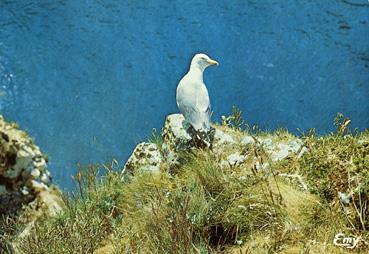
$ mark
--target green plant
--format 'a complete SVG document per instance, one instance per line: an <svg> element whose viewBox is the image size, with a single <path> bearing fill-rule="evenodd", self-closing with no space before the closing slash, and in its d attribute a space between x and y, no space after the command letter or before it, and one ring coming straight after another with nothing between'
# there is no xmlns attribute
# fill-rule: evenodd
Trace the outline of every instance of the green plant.
<svg viewBox="0 0 369 254"><path fill-rule="evenodd" d="M19 232L20 222L7 218L0 228L1 242L15 242L23 253L79 253L183 253L342 253L342 249L332 246L332 236L339 232L361 236L362 240L357 248L358 252L367 248L365 240L368 236L369 148L369 131L351 133L349 129L349 121L339 114L336 120L337 132L322 136L317 135L313 129L302 137L305 154L293 153L280 162L273 162L268 151L260 140L267 138L274 142L287 142L294 136L283 129L272 132L253 129L248 134L253 133L254 143L247 145L234 144L211 150L194 149L190 152L177 153L182 162L174 172L144 173L137 172L133 177L127 175L123 181L118 164L115 160L108 164L83 167L74 177L75 189L64 197L67 207L57 218L47 218L37 223L29 236L23 239L15 239L10 236ZM232 128L220 127L223 131L231 133L240 138L244 133L240 131L242 124L241 113L235 112L231 118L227 118L223 124ZM226 167L221 162L236 150L247 158L243 164ZM151 141L161 147L163 141L160 134L153 130ZM348 202L340 200L339 192L346 194ZM0 249L10 251L9 244L2 244ZM286 176L297 176L297 184Z"/></svg>
<svg viewBox="0 0 369 254"><path fill-rule="evenodd" d="M160 133L159 134L155 128L153 128L152 131L151 135L148 140L151 144L152 143L156 144L159 149L161 150L163 142L163 139Z"/></svg>
<svg viewBox="0 0 369 254"><path fill-rule="evenodd" d="M229 116L228 117L222 116L222 125L234 128L236 130L241 130L243 125L245 124L244 120L242 118L242 111L236 107L234 105L232 108L232 114Z"/></svg>
<svg viewBox="0 0 369 254"><path fill-rule="evenodd" d="M91 253L100 246L105 239L114 231L116 225L122 218L117 209L117 201L120 196L123 188L119 172L113 169L117 166L114 159L112 163L103 165L92 165L85 167L81 167L80 170L74 178L77 186L76 190L70 193L65 196L66 208L56 217L37 222L28 236L17 240L16 243L20 250L25 253L34 253L35 249L39 253Z"/></svg>
<svg viewBox="0 0 369 254"><path fill-rule="evenodd" d="M194 154L187 154L184 165L175 177L165 173L155 175L149 174L138 175L129 183L125 187L120 208L121 212L126 219L122 221L120 236L123 240L119 248L128 252L173 253L196 253L200 250L214 251L219 250L228 245L233 245L254 231L280 231L283 227L283 214L279 205L272 201L277 195L270 189L267 196L263 193L259 178L251 177L246 180L240 180L229 171L223 171L211 153L198 151Z"/></svg>
<svg viewBox="0 0 369 254"><path fill-rule="evenodd" d="M349 134L350 133L349 128L349 124L350 126L351 121L347 116L345 119L342 113L337 113L336 118L335 116L334 122L337 127L337 137L342 138L345 134Z"/></svg>

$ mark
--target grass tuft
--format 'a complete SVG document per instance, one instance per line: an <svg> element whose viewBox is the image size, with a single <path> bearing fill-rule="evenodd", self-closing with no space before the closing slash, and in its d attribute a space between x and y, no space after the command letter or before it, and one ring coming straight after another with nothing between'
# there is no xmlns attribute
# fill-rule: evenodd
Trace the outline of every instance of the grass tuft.
<svg viewBox="0 0 369 254"><path fill-rule="evenodd" d="M331 243L335 235L340 232L362 238L356 249L358 253L368 248L369 147L369 131L359 133L350 131L348 118L338 115L335 121L338 131L324 136L317 136L313 130L302 136L305 154L291 154L282 161L272 162L264 148L257 143L242 147L238 145L231 149L237 149L250 160L241 165L223 167L221 162L231 151L220 151L196 150L179 154L183 163L174 173L163 170L158 173L135 173L134 177L127 175L123 179L116 161L103 165L94 165L81 168L74 178L75 191L65 194L66 209L55 218L47 218L37 222L26 238L14 238L22 229L22 224L11 218L4 218L0 228L1 252L12 253L12 245L22 253L226 253L345 253ZM243 123L240 112L235 109L231 118L224 118L222 130L241 138L245 133L240 130ZM271 137L273 142L286 142L294 136L283 129L271 133L245 127L247 134L253 133L258 137ZM161 147L163 140L154 130L151 141ZM257 170L254 158L260 165L268 163L269 167Z"/></svg>

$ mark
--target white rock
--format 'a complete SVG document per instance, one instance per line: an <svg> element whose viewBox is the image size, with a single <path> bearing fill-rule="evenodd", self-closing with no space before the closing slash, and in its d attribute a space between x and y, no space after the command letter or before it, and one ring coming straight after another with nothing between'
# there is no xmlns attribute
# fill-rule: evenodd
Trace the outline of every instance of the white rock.
<svg viewBox="0 0 369 254"><path fill-rule="evenodd" d="M49 192L53 191L54 194L49 194L60 198L60 194L56 188L51 188L52 184L49 177L50 173L46 168L46 163L38 146L35 145L25 132L18 129L12 124L6 122L0 114L0 143L1 149L5 151L10 163L6 168L1 168L0 177L5 182L0 187L0 197L5 190L5 195L10 197L9 201L0 204L0 212L5 212L14 213L17 209L18 205L28 206L38 214L44 214L37 211L42 210L46 207L39 204L40 200L40 191ZM15 188L10 190L6 189L7 183ZM24 203L25 199L30 200L34 200L29 203ZM60 199L60 205L64 202Z"/></svg>
<svg viewBox="0 0 369 254"><path fill-rule="evenodd" d="M227 134L222 131L218 129L215 130L214 141L214 145L217 146L227 144L234 144L236 143L234 139L231 135Z"/></svg>
<svg viewBox="0 0 369 254"><path fill-rule="evenodd" d="M47 174L43 173L40 178L41 181L45 183L51 183L51 181L50 174Z"/></svg>
<svg viewBox="0 0 369 254"><path fill-rule="evenodd" d="M47 214L51 216L55 216L63 210L62 203L59 196L55 195L56 194L48 191L45 191L40 193L40 198L42 199L42 203L46 205L45 206L47 209Z"/></svg>
<svg viewBox="0 0 369 254"><path fill-rule="evenodd" d="M258 160L257 162L256 160L255 164L256 170L264 170L268 168L269 167L269 163L266 162L261 165Z"/></svg>
<svg viewBox="0 0 369 254"><path fill-rule="evenodd" d="M163 143L162 147L162 151L163 151L166 162L170 165L175 165L178 161L178 156L176 152L171 150L167 145L168 144Z"/></svg>
<svg viewBox="0 0 369 254"><path fill-rule="evenodd" d="M143 172L159 172L161 164L163 160L161 153L156 144L143 142L143 143L138 144L132 154L127 161L124 167L123 171L136 172L140 171Z"/></svg>
<svg viewBox="0 0 369 254"><path fill-rule="evenodd" d="M30 173L33 178L38 178L40 175L40 171L36 168L35 168L30 172L32 173Z"/></svg>
<svg viewBox="0 0 369 254"><path fill-rule="evenodd" d="M16 163L13 167L5 172L4 176L11 179L15 178L21 174L22 170L26 170L30 172L33 168L33 159L31 154L24 150L20 150L17 154Z"/></svg>
<svg viewBox="0 0 369 254"><path fill-rule="evenodd" d="M273 144L273 142L271 138L262 138L264 139L260 139L261 144L266 148L271 148Z"/></svg>
<svg viewBox="0 0 369 254"><path fill-rule="evenodd" d="M24 186L21 190L22 194L26 196L27 195L29 195L29 191L28 187Z"/></svg>
<svg viewBox="0 0 369 254"><path fill-rule="evenodd" d="M243 145L247 145L254 144L255 142L255 141L252 136L247 135L242 138L241 143Z"/></svg>
<svg viewBox="0 0 369 254"><path fill-rule="evenodd" d="M163 132L163 136L167 135L171 135L172 137L171 138L175 140L176 139L187 141L191 140L191 137L186 130L188 128L188 124L186 123L183 115L181 114L172 114L168 116L167 117L164 125Z"/></svg>
<svg viewBox="0 0 369 254"><path fill-rule="evenodd" d="M340 200L343 204L348 205L350 203L351 195L346 193L338 192L338 196Z"/></svg>
<svg viewBox="0 0 369 254"><path fill-rule="evenodd" d="M31 183L33 189L38 192L43 191L49 188L48 187L48 186L42 182L41 182L37 180L32 180Z"/></svg>
<svg viewBox="0 0 369 254"><path fill-rule="evenodd" d="M37 161L33 161L33 165L34 167L42 170L42 169L46 167L46 163L44 159L40 159L40 160L36 162Z"/></svg>
<svg viewBox="0 0 369 254"><path fill-rule="evenodd" d="M302 145L302 141L298 139L294 140L289 141L289 143L288 144L293 152L297 152L299 149L300 151L300 149Z"/></svg>
<svg viewBox="0 0 369 254"><path fill-rule="evenodd" d="M265 149L268 154L269 152L272 161L279 161L285 159L288 155L292 153L296 154L300 150L302 145L302 141L301 140L296 138L286 141L279 141L273 142L272 138L266 138L260 138L259 140L261 144Z"/></svg>
<svg viewBox="0 0 369 254"><path fill-rule="evenodd" d="M295 153L295 154L300 150L301 146L301 141L297 140L292 140L287 143L277 143L274 147L271 153L271 157L273 161L278 161L282 160L287 157L290 153Z"/></svg>
<svg viewBox="0 0 369 254"><path fill-rule="evenodd" d="M243 155L242 155L238 152L232 154L227 157L227 162L228 160L229 165L234 166L239 165L245 162L245 161L247 157Z"/></svg>
<svg viewBox="0 0 369 254"><path fill-rule="evenodd" d="M282 160L288 156L292 150L290 146L286 144L282 143L278 143L280 144L276 144L272 149L271 153L271 157L272 161L278 161Z"/></svg>
<svg viewBox="0 0 369 254"><path fill-rule="evenodd" d="M36 153L30 146L25 144L24 142L21 146L21 150L19 150L18 155L18 157L33 157L37 154Z"/></svg>
<svg viewBox="0 0 369 254"><path fill-rule="evenodd" d="M186 123L182 114L171 114L166 117L165 123L162 132L162 137L164 142L162 148L163 153L169 165L175 165L178 161L178 157L177 152L183 151L187 151L192 149L191 141L192 139L186 129L190 126Z"/></svg>

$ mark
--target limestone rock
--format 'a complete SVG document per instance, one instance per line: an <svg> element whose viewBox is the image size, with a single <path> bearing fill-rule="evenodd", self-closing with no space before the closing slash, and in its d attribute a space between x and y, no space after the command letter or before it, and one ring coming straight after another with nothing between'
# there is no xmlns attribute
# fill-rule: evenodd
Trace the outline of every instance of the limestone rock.
<svg viewBox="0 0 369 254"><path fill-rule="evenodd" d="M156 144L143 142L143 143L138 144L132 154L129 158L124 168L124 172L128 172L133 173L138 171L143 172L159 172L163 159L159 149Z"/></svg>
<svg viewBox="0 0 369 254"><path fill-rule="evenodd" d="M278 143L272 146L271 151L270 149L271 159L273 161L278 161L282 160L292 153L296 154L300 149L302 145L302 143L300 140L296 139L297 140L291 140L286 143Z"/></svg>
<svg viewBox="0 0 369 254"><path fill-rule="evenodd" d="M272 149L273 147L273 140L271 138L267 137L268 138L260 138L260 141L263 146L268 149Z"/></svg>
<svg viewBox="0 0 369 254"><path fill-rule="evenodd" d="M254 154L249 152L248 146L252 145L261 146L269 156L272 162L282 160L291 154L296 154L305 152L302 146L302 141L291 135L285 138L279 139L272 135L252 136L248 134L244 134L223 126L214 126L211 133L212 135L212 151L216 154L225 158L220 162L223 167L231 166L231 167L243 164L249 156L254 162L256 169L264 169L269 167L269 162L265 161L261 166L256 158L252 158ZM169 171L176 170L177 166L181 164L181 152L187 152L192 150L196 145L194 142L194 133L191 132L191 128L184 118L183 114L172 114L167 116L161 133L163 142L160 148L151 143L140 143L135 149L133 153L126 163L124 170L130 172L143 171L158 172L163 162Z"/></svg>
<svg viewBox="0 0 369 254"><path fill-rule="evenodd" d="M1 115L0 117L0 215L5 215L16 214L22 211L28 206L34 206L36 210L42 207L42 209L46 208L42 213L50 214L55 214L60 211L63 203L59 192L56 187L52 185L50 173L47 169L47 164L45 156L41 152L38 146L33 143L32 139L28 137L26 133L22 131L14 124L7 123Z"/></svg>
<svg viewBox="0 0 369 254"><path fill-rule="evenodd" d="M241 143L243 145L251 145L255 143L255 141L253 137L249 135L246 135L242 138Z"/></svg>
<svg viewBox="0 0 369 254"><path fill-rule="evenodd" d="M189 126L186 123L183 114L172 114L167 116L162 133L162 136L167 149L175 152L187 150L191 148L191 137L187 130Z"/></svg>
<svg viewBox="0 0 369 254"><path fill-rule="evenodd" d="M215 131L214 140L213 144L215 147L218 146L229 144L235 144L236 142L232 136L216 128Z"/></svg>
<svg viewBox="0 0 369 254"><path fill-rule="evenodd" d="M261 164L259 161L255 160L254 159L254 163L256 170L264 170L266 169L270 166L268 162L265 162Z"/></svg>
<svg viewBox="0 0 369 254"><path fill-rule="evenodd" d="M299 139L295 137L291 137L288 139L279 141L275 141L270 137L261 137L256 139L258 140L258 145L261 145L270 156L271 161L279 161L285 159L288 155L293 154L299 154L302 150L304 154L305 151L302 145L302 141ZM244 139L242 142L245 143Z"/></svg>
<svg viewBox="0 0 369 254"><path fill-rule="evenodd" d="M175 152L184 151L189 151L193 146L191 134L191 129L189 125L185 120L183 114L172 114L167 116L162 133L162 135L164 142L164 150L167 150ZM212 141L214 147L229 144L235 144L236 142L232 136L228 134L216 127L212 129L214 130L211 135L214 135L213 142Z"/></svg>
<svg viewBox="0 0 369 254"><path fill-rule="evenodd" d="M162 135L163 141L162 150L165 160L170 167L180 164L179 159L178 152L185 151L190 151L193 147L192 138L188 131L190 127L182 114L172 114L167 116L162 131Z"/></svg>
<svg viewBox="0 0 369 254"><path fill-rule="evenodd" d="M228 165L232 167L232 166L236 166L240 165L246 161L247 157L248 156L243 155L238 152L237 152L230 154L227 158L227 160L224 160L220 162L221 166L228 166Z"/></svg>

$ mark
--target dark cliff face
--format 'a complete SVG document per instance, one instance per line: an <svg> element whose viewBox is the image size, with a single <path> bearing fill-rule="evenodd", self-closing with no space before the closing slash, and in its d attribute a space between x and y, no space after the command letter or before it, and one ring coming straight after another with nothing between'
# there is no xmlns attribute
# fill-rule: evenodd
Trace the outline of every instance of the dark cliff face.
<svg viewBox="0 0 369 254"><path fill-rule="evenodd" d="M68 182L76 163L97 162L114 155L124 161L137 142L149 134L152 127L160 127L166 114L177 111L175 104L175 86L188 67L189 62L194 53L205 52L220 62L219 68L205 72L215 119L228 112L233 104L241 109L250 123L269 127L284 126L293 131L297 128L304 130L315 126L321 133L331 130L333 117L339 111L351 117L353 126L361 129L368 126L369 105L368 101L369 63L369 3L360 0L330 1L250 1L220 1L209 3L201 1L126 1L122 2L110 1L78 2L74 1L48 1L40 3L29 1L4 1L0 3L0 110L8 117L17 121L34 135L44 151L49 154L52 167L59 169L54 175L58 183Z"/></svg>

